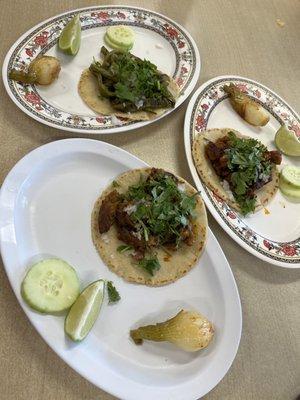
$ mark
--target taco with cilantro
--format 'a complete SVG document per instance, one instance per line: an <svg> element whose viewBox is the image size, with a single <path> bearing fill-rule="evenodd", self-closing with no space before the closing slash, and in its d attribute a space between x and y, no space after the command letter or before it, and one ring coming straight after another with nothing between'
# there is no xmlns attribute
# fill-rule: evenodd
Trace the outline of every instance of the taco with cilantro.
<svg viewBox="0 0 300 400"><path fill-rule="evenodd" d="M84 70L80 79L78 89L80 96L87 105L96 112L105 115L114 115L132 120L148 120L156 117L164 113L167 109L174 108L179 92L179 88L176 82L169 76L160 72L154 64L147 60L143 60L126 51L116 50L109 51L103 46L101 50L102 61L95 61L90 65L89 69Z"/></svg>
<svg viewBox="0 0 300 400"><path fill-rule="evenodd" d="M257 211L270 202L278 188L279 178L277 167L281 162L281 153L275 150L270 151L262 143L255 139L243 135L232 129L223 128L225 129L211 129L200 133L193 142L193 156L196 168L203 182L220 198L243 215L249 214Z"/></svg>
<svg viewBox="0 0 300 400"><path fill-rule="evenodd" d="M202 199L194 188L184 180L162 169L150 168L127 171L121 175L104 191L96 202L92 214L92 237L94 245L103 260L111 270L128 281L153 286L158 286L170 283L185 275L196 263L204 247L207 233L207 219L205 207Z"/></svg>

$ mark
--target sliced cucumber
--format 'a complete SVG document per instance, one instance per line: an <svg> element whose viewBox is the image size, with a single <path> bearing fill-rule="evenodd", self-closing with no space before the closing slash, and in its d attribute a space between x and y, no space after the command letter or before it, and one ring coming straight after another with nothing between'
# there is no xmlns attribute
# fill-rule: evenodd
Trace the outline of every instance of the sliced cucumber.
<svg viewBox="0 0 300 400"><path fill-rule="evenodd" d="M104 37L105 43L110 47L117 50L126 51L130 51L133 45L129 46L124 46L118 45L112 42L107 35L107 33Z"/></svg>
<svg viewBox="0 0 300 400"><path fill-rule="evenodd" d="M287 183L282 177L280 178L279 187L283 194L287 196L288 197L295 199L300 199L300 188L298 188L295 186L289 183Z"/></svg>
<svg viewBox="0 0 300 400"><path fill-rule="evenodd" d="M115 26L109 26L106 32L106 36L109 40L109 41L117 46L124 48L128 48L133 46L134 40L134 33L132 29L127 26L122 25L119 25Z"/></svg>
<svg viewBox="0 0 300 400"><path fill-rule="evenodd" d="M27 273L22 283L21 292L23 298L29 306L38 311L44 313L57 313L67 309L75 302L79 294L79 281L76 272L69 264L62 260L53 258L44 260L37 263L32 266Z"/></svg>
<svg viewBox="0 0 300 400"><path fill-rule="evenodd" d="M293 185L297 188L300 188L300 168L293 166L288 166L284 167L281 173L281 175L284 181Z"/></svg>

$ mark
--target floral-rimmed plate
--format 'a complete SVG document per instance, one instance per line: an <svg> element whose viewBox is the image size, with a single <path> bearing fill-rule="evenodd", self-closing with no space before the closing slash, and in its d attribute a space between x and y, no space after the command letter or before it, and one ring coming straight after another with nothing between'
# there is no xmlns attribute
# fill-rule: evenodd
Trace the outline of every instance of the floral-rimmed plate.
<svg viewBox="0 0 300 400"><path fill-rule="evenodd" d="M51 18L37 25L20 37L7 53L3 66L3 78L5 87L10 97L19 108L33 118L47 125L65 130L82 133L110 133L126 131L140 127L157 120L136 122L109 116L98 115L86 106L79 96L77 90L78 82L82 71L89 66L93 58L98 58L100 49L104 43L103 38L108 26L121 24L130 26L134 29L136 38L132 52L139 57L148 59L157 65L159 70L173 76L180 88L180 95L176 103L175 109L187 98L193 89L198 79L200 71L200 57L196 44L190 35L182 26L162 15L152 11L136 7L118 6L95 6L70 11ZM48 87L21 84L8 79L8 72L13 68L22 69L40 54L45 54L55 56L61 60L62 69L58 79ZM79 12L82 30L81 48L75 57L65 55L58 50L57 42L63 27ZM164 114L160 118L170 113L173 109Z"/></svg>
<svg viewBox="0 0 300 400"><path fill-rule="evenodd" d="M243 217L222 200L214 195L203 183L195 168L191 151L194 138L204 130L212 128L232 128L261 141L270 149L275 149L274 136L280 125L285 124L294 131L300 140L300 119L296 112L278 95L263 85L255 81L238 76L219 76L203 84L194 94L189 103L186 114L184 130L186 155L193 178L208 208L214 217L223 228L237 243L250 252L261 259L278 266L290 268L300 268L300 203L294 203L285 198L278 190L272 201L262 210L250 216ZM227 94L223 91L222 87L231 82L235 83L240 89L259 102L270 113L270 121L265 127L257 128L246 123L232 108L229 102ZM283 161L280 168L286 165L293 165L300 166L299 157L291 157L283 156Z"/></svg>

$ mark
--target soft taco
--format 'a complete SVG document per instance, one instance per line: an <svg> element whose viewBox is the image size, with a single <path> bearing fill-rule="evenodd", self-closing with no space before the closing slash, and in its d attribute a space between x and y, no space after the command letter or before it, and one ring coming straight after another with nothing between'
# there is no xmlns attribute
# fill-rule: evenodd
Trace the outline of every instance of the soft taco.
<svg viewBox="0 0 300 400"><path fill-rule="evenodd" d="M128 52L117 50L109 51L103 46L101 50L102 60L93 62L88 69L83 71L79 82L78 89L80 96L87 105L96 112L105 115L113 115L131 120L148 120L156 117L162 114L168 109L173 108L179 93L179 88L177 84L171 77L158 71L156 66L149 61L140 59Z"/></svg>
<svg viewBox="0 0 300 400"><path fill-rule="evenodd" d="M94 245L103 260L111 270L128 281L153 286L158 286L170 283L185 275L196 263L204 247L207 231L207 219L205 207L201 198L194 188L183 179L161 169L149 168L130 170L122 174L104 191L96 202L92 214L92 237Z"/></svg>
<svg viewBox="0 0 300 400"><path fill-rule="evenodd" d="M193 156L196 168L202 180L214 193L217 196L226 202L233 208L245 215L251 212L256 212L268 203L272 198L278 189L279 177L278 171L276 166L281 163L281 153L275 150L269 151L262 143L255 139L246 136L232 129L225 128L223 129L212 129L199 133L195 139L193 145Z"/></svg>

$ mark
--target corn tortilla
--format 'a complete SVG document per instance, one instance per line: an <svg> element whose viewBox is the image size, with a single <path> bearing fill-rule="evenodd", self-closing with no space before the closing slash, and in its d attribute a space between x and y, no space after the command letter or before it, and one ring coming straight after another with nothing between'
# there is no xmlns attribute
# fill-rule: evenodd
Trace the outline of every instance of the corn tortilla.
<svg viewBox="0 0 300 400"><path fill-rule="evenodd" d="M168 251L171 256L170 258L162 248L155 249L161 268L157 271L153 277L140 267L134 261L129 252L121 253L117 252L117 247L125 244L118 239L116 227L114 225L105 233L101 235L98 226L98 217L100 208L103 200L107 194L116 188L111 184L101 195L96 202L93 209L91 220L92 240L100 256L106 265L114 272L127 281L152 286L159 286L168 284L175 281L183 276L193 268L203 250L205 244L207 233L207 218L204 203L200 196L196 195L197 202L195 210L196 216L194 223L196 230L195 239L192 247L182 243L177 251ZM138 184L140 179L141 174L147 176L150 172L152 168L145 168L128 171L119 176L116 180L119 185L117 189L119 193L125 193L130 185ZM180 183L185 183L186 192L192 195L197 192L191 185L181 178L178 178Z"/></svg>
<svg viewBox="0 0 300 400"><path fill-rule="evenodd" d="M220 138L226 136L231 131L241 138L249 138L233 129L224 128L222 129L210 129L199 133L199 135L194 139L192 151L195 165L200 176L205 185L211 189L214 193L216 195L226 202L229 206L238 211L240 211L240 207L239 205L223 186L220 178L216 173L211 163L205 154L205 146L208 140L215 142ZM254 212L255 212L261 209L269 203L278 189L279 181L279 172L274 164L272 171L272 178L270 182L265 185L256 192L256 206Z"/></svg>
<svg viewBox="0 0 300 400"><path fill-rule="evenodd" d="M118 111L113 108L108 99L99 97L99 91L96 77L87 69L82 72L80 80L78 86L78 91L82 99L91 109L97 113L104 115L114 115L120 117L127 118L128 120L137 121L148 120L153 119L163 114L167 109L157 109L152 112L143 111L139 111L128 113ZM171 78L168 88L171 93L175 99L179 96L179 88L176 82Z"/></svg>

